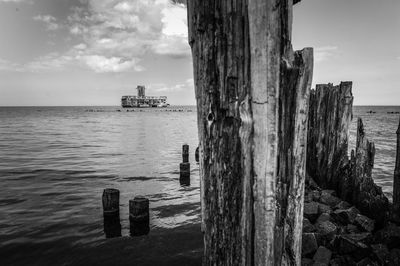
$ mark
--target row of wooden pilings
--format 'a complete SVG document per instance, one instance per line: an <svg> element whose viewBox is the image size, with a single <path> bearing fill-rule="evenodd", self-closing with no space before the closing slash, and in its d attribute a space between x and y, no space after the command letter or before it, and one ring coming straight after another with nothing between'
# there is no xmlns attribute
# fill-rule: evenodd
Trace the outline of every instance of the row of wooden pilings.
<svg viewBox="0 0 400 266"><path fill-rule="evenodd" d="M103 210L104 224L104 230L107 238L117 237L121 236L121 230L120 217L119 204L120 190L112 188L108 188L104 189L102 197ZM129 209L130 231L131 236L138 236L148 234L150 229L149 224L150 219L149 212L149 200L144 197L139 196L129 201Z"/></svg>
<svg viewBox="0 0 400 266"><path fill-rule="evenodd" d="M103 190L102 198L104 225L104 231L107 238L120 237L121 235L120 210L119 212L120 198L120 190L112 188L108 188ZM130 236L139 236L148 234L150 230L150 226L149 199L141 196L138 196L133 199L129 200L129 210L130 232ZM190 174L189 151L189 145L185 144L182 147L182 163L180 163L180 184L183 186L190 186ZM199 162L199 148L197 147L195 154L196 161Z"/></svg>

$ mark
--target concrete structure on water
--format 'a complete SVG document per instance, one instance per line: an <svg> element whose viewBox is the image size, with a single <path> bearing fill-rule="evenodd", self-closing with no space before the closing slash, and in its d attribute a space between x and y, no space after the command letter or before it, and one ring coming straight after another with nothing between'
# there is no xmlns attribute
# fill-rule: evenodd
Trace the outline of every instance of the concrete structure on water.
<svg viewBox="0 0 400 266"><path fill-rule="evenodd" d="M144 107L166 107L170 104L167 104L167 96L145 96L145 86L138 85L136 89L137 89L137 96L122 96L121 101L121 105L123 108Z"/></svg>

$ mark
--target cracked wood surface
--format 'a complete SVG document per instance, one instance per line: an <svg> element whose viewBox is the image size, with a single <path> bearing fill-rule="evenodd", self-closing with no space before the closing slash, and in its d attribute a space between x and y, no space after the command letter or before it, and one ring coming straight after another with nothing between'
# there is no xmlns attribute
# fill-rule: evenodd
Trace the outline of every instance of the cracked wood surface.
<svg viewBox="0 0 400 266"><path fill-rule="evenodd" d="M312 48L294 53L291 46L292 0L279 1L275 0L230 1L192 0L188 4L189 44L192 48L195 88L198 112L198 128L201 156L200 165L202 216L202 229L204 233L204 265L300 265L300 257L302 202L302 192L304 188L308 94L310 89L312 73ZM285 178L286 192L280 195L278 185L283 177L278 177L280 160L285 166L282 171L288 174ZM285 119L282 110L294 110L288 123L282 123ZM286 95L294 100L281 105L282 95ZM289 136L279 134L282 125L285 131L295 132ZM280 157L281 153L291 153L290 157ZM282 226L275 230L277 222Z"/></svg>

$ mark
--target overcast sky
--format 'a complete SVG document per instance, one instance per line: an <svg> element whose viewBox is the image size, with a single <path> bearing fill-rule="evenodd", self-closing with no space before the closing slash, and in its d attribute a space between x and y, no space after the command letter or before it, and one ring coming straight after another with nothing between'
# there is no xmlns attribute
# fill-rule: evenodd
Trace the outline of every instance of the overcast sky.
<svg viewBox="0 0 400 266"><path fill-rule="evenodd" d="M174 4L166 0L0 0L0 105L119 105L121 95L136 95L136 85L142 84L147 87L146 95L167 95L171 104L195 104L190 48L187 42L186 8L182 5ZM315 48L314 83L337 83L343 80L352 80L356 105L400 105L400 0L302 0L294 9L293 45L296 50L309 46Z"/></svg>

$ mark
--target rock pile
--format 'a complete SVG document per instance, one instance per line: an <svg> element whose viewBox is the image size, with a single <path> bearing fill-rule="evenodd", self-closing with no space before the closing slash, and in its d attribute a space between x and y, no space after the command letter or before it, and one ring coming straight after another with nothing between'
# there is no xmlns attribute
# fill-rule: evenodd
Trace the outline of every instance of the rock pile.
<svg viewBox="0 0 400 266"><path fill-rule="evenodd" d="M338 265L400 265L400 226L389 223L384 228L379 230L375 225L375 220L361 214L359 210L347 202L340 199L333 190L322 190L313 182L306 187L305 196L303 225L302 252L302 265Z"/></svg>

